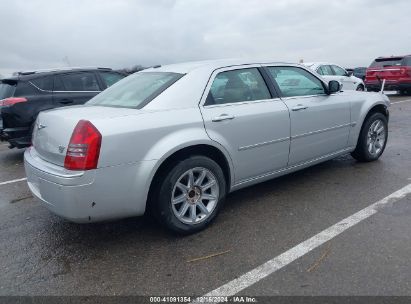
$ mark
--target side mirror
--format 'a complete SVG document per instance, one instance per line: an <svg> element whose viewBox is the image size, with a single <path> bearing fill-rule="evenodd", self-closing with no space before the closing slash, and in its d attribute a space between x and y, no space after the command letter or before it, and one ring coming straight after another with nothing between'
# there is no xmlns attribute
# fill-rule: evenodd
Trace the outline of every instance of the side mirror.
<svg viewBox="0 0 411 304"><path fill-rule="evenodd" d="M353 75L353 71L347 71L346 76L349 77Z"/></svg>
<svg viewBox="0 0 411 304"><path fill-rule="evenodd" d="M340 91L342 87L339 82L335 80L331 80L329 83L328 88L328 93L329 95L335 93L339 92Z"/></svg>

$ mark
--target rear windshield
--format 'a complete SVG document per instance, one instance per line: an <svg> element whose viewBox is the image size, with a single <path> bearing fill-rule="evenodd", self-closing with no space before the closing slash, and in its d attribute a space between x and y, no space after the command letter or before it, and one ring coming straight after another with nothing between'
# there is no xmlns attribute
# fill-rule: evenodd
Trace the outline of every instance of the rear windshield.
<svg viewBox="0 0 411 304"><path fill-rule="evenodd" d="M16 82L9 82L1 81L0 84L0 100L3 99L13 96L16 88Z"/></svg>
<svg viewBox="0 0 411 304"><path fill-rule="evenodd" d="M391 58L379 58L373 61L371 65L370 64L370 68L380 68L392 66L401 66L402 64L403 58L401 57L395 57Z"/></svg>
<svg viewBox="0 0 411 304"><path fill-rule="evenodd" d="M173 73L169 72L140 72L127 77L117 83L96 96L85 104L90 105L109 106L116 107L135 108L139 109L143 107L182 77L184 74Z"/></svg>

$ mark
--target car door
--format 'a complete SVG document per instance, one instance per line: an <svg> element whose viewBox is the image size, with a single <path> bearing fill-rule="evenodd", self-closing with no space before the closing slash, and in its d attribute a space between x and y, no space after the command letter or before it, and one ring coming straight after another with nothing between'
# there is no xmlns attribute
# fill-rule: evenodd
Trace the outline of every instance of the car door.
<svg viewBox="0 0 411 304"><path fill-rule="evenodd" d="M267 68L268 73L273 79L281 95L282 100L286 104L290 111L291 125L291 141L289 162L289 166L294 166L320 158L343 150L347 148L350 129L350 103L345 96L339 93L327 95L325 84L313 74L307 70L296 66L273 66Z"/></svg>
<svg viewBox="0 0 411 304"><path fill-rule="evenodd" d="M78 105L83 104L99 93L101 90L96 76L94 72L69 72L71 73L66 73L55 75L54 80L53 101L57 106L61 106Z"/></svg>
<svg viewBox="0 0 411 304"><path fill-rule="evenodd" d="M218 70L214 72L205 91L202 104L200 107L206 130L210 138L219 143L227 149L232 159L234 166L235 184L270 172L286 168L288 161L290 138L290 123L288 110L285 104L275 95L275 91L269 89L260 70L260 66L250 66L246 68L232 67Z"/></svg>
<svg viewBox="0 0 411 304"><path fill-rule="evenodd" d="M336 65L331 65L332 68L337 78L336 80L340 81L343 85L343 90L354 90L357 88L355 87L356 81L349 76L348 72L344 69Z"/></svg>

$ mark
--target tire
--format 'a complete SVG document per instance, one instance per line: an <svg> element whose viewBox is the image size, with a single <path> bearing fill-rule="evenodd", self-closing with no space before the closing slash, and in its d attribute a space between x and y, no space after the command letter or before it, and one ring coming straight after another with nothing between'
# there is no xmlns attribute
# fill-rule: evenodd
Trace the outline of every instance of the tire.
<svg viewBox="0 0 411 304"><path fill-rule="evenodd" d="M150 201L151 212L158 221L168 229L179 234L188 235L203 230L214 220L222 206L225 199L227 188L224 174L220 166L210 158L202 156L192 156L174 164L169 171L164 173L158 180L155 186L153 196ZM177 203L171 203L173 199Z"/></svg>
<svg viewBox="0 0 411 304"><path fill-rule="evenodd" d="M364 86L360 84L360 85L357 86L356 91L365 91L365 90Z"/></svg>
<svg viewBox="0 0 411 304"><path fill-rule="evenodd" d="M363 162L369 162L377 160L381 156L385 149L388 137L388 127L387 118L381 113L374 113L367 117L362 127L357 144L356 149L350 154L357 160Z"/></svg>

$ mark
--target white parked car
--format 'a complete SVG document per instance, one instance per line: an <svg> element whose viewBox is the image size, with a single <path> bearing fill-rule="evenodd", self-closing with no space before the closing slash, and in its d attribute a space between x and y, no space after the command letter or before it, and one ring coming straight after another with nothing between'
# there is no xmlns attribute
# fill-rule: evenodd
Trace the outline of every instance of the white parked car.
<svg viewBox="0 0 411 304"><path fill-rule="evenodd" d="M322 76L327 82L333 80L339 81L342 85L344 90L350 90L365 91L365 86L363 80L353 75L340 66L336 64L323 62L313 62L309 63L304 63L304 65L308 67Z"/></svg>

